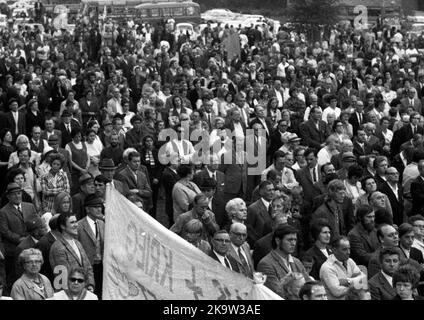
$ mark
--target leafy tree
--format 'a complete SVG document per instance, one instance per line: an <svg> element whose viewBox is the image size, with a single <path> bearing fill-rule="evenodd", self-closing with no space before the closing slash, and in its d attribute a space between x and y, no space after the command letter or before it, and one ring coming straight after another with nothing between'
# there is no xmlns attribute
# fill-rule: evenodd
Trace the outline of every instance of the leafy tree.
<svg viewBox="0 0 424 320"><path fill-rule="evenodd" d="M298 31L303 32L311 39L316 40L319 38L320 30L331 25L335 25L338 21L337 17L339 12L338 9L338 0L296 0L291 2L287 13L290 21Z"/></svg>

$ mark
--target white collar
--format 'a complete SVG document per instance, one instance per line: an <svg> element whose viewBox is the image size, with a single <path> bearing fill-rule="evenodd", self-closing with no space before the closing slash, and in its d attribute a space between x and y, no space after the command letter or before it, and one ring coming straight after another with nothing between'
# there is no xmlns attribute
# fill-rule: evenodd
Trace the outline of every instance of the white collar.
<svg viewBox="0 0 424 320"><path fill-rule="evenodd" d="M262 196L261 199L262 202L265 206L267 210L268 210L270 203L271 202L266 201Z"/></svg>
<svg viewBox="0 0 424 320"><path fill-rule="evenodd" d="M381 271L382 274L389 284L389 285L393 287L392 280L393 279L392 276L391 276L387 274L382 270Z"/></svg>

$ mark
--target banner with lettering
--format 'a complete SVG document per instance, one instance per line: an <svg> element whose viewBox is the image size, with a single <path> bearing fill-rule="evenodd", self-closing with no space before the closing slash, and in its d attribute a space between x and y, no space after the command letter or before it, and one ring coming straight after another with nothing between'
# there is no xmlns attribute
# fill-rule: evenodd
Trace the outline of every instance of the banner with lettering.
<svg viewBox="0 0 424 320"><path fill-rule="evenodd" d="M105 214L106 218L105 237L103 298L111 300L160 300L164 299L189 300L241 300L257 298L271 300L281 298L263 285L259 284L241 274L231 271L168 229L124 197L109 184L107 188Z"/></svg>

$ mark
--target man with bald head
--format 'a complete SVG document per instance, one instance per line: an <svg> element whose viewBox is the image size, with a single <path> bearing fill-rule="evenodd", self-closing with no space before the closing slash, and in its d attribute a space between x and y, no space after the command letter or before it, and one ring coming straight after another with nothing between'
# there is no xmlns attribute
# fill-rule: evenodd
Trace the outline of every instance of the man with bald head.
<svg viewBox="0 0 424 320"><path fill-rule="evenodd" d="M250 251L250 245L246 242L247 234L247 226L241 223L237 222L231 225L230 230L230 236L231 244L229 250L228 255L232 256L237 263L240 271L240 273L244 274L246 277L253 278L254 267L253 266L253 260Z"/></svg>
<svg viewBox="0 0 424 320"><path fill-rule="evenodd" d="M402 187L399 182L399 178L400 176L398 170L394 167L388 167L385 172L386 182L380 185L379 191L387 195L392 209L393 217L393 222L397 225L402 224L404 219L403 214L404 209L403 204L403 192Z"/></svg>

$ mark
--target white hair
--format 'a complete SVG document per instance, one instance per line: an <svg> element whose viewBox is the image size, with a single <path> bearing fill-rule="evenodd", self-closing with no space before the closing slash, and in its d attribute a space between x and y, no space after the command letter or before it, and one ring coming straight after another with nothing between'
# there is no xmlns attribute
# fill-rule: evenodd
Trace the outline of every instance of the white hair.
<svg viewBox="0 0 424 320"><path fill-rule="evenodd" d="M233 212L237 207L241 205L245 205L245 203L243 199L239 198L235 198L228 201L225 207L226 212L229 214Z"/></svg>

